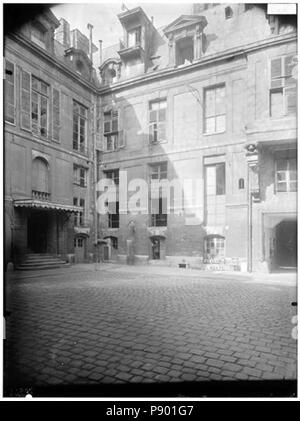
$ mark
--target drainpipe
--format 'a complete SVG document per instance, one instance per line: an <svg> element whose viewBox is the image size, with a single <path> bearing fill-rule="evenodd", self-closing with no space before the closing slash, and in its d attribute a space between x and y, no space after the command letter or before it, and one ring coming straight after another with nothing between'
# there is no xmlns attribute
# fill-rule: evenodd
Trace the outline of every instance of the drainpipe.
<svg viewBox="0 0 300 421"><path fill-rule="evenodd" d="M89 31L89 54L92 65L93 65L93 48L92 35L93 25L92 25L89 23L88 22L87 28Z"/></svg>
<svg viewBox="0 0 300 421"><path fill-rule="evenodd" d="M102 64L102 42L104 41L100 40L98 41L99 43L99 66L103 65Z"/></svg>
<svg viewBox="0 0 300 421"><path fill-rule="evenodd" d="M94 239L96 249L98 254L97 246L98 234L98 220L97 205L96 207L97 201L97 193L96 189L97 183L97 158L96 141L97 119L97 98L95 95L94 99L93 116L93 137L92 135L93 141L93 158L94 168L93 167L94 174L93 180L94 206L94 219L95 221L94 225L95 241Z"/></svg>

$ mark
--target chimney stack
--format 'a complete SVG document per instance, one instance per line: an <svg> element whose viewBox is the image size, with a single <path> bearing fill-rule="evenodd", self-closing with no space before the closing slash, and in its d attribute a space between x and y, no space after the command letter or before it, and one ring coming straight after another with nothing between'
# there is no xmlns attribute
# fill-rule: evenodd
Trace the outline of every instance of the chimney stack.
<svg viewBox="0 0 300 421"><path fill-rule="evenodd" d="M100 64L99 64L101 67L102 63L102 40L99 40L99 58Z"/></svg>
<svg viewBox="0 0 300 421"><path fill-rule="evenodd" d="M92 25L89 23L88 22L87 29L89 29L89 54L91 62L93 63L93 48L92 35L93 25Z"/></svg>

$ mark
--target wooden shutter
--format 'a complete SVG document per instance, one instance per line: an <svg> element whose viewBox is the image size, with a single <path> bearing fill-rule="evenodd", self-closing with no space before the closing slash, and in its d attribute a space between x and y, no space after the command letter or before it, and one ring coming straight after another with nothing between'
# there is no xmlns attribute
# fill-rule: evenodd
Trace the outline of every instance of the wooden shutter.
<svg viewBox="0 0 300 421"><path fill-rule="evenodd" d="M31 127L31 74L23 70L21 72L21 127L30 131Z"/></svg>
<svg viewBox="0 0 300 421"><path fill-rule="evenodd" d="M53 87L52 94L52 137L54 140L59 141L60 139L60 91L54 88Z"/></svg>
<svg viewBox="0 0 300 421"><path fill-rule="evenodd" d="M118 134L119 138L119 148L124 148L126 145L126 131L124 130L120 130Z"/></svg>
<svg viewBox="0 0 300 421"><path fill-rule="evenodd" d="M282 77L283 74L282 69L282 60L281 58L282 57L271 60L271 88L275 88L282 87L284 79Z"/></svg>
<svg viewBox="0 0 300 421"><path fill-rule="evenodd" d="M292 87L285 88L286 108L287 115L296 114L297 110L297 91L296 86L292 86Z"/></svg>
<svg viewBox="0 0 300 421"><path fill-rule="evenodd" d="M4 108L5 120L13 124L15 123L15 68L14 64L5 59L5 72L4 79L5 77L4 91L4 95L5 101Z"/></svg>
<svg viewBox="0 0 300 421"><path fill-rule="evenodd" d="M285 79L285 86L288 86L295 85L296 81L294 77L293 76L293 70L295 65L294 56L293 54L284 57L284 61Z"/></svg>

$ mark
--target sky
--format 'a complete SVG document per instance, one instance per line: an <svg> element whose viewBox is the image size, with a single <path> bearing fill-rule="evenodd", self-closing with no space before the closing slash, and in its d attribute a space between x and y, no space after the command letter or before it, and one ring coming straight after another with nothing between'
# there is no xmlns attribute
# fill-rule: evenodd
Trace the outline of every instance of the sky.
<svg viewBox="0 0 300 421"><path fill-rule="evenodd" d="M57 4L50 8L58 19L63 18L70 23L71 30L77 28L88 37L89 33L87 27L88 22L93 25L93 43L98 47L99 45L98 40L103 40L103 48L116 44L123 35L122 27L116 15L122 12L121 8L122 2L101 2L97 1L97 3L89 3L85 4L81 3L76 4L72 3ZM150 20L153 15L154 20L154 24L156 28L167 25L183 14L191 14L192 3L185 2L177 3L166 2L164 3L135 3L127 1L125 4L128 9L141 6L146 13ZM98 54L94 53L94 63L98 61Z"/></svg>

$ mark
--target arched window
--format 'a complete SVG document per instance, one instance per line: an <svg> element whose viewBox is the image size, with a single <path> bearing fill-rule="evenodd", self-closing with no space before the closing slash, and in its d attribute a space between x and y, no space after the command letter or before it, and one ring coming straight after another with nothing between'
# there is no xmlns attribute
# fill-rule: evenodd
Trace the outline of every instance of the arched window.
<svg viewBox="0 0 300 421"><path fill-rule="evenodd" d="M110 243L113 248L117 250L118 248L118 238L114 236L106 236L108 237L104 237L104 239L109 240L110 240Z"/></svg>
<svg viewBox="0 0 300 421"><path fill-rule="evenodd" d="M244 189L244 178L240 178L238 182L238 185L239 189Z"/></svg>
<svg viewBox="0 0 300 421"><path fill-rule="evenodd" d="M49 194L49 173L48 164L46 160L42 158L38 157L33 160L32 167L32 186L33 194L36 193L36 194L41 193L45 193Z"/></svg>
<svg viewBox="0 0 300 421"><path fill-rule="evenodd" d="M225 239L223 236L219 235L208 235L205 239L204 243L205 247L205 257L209 259L224 258L225 256Z"/></svg>
<svg viewBox="0 0 300 421"><path fill-rule="evenodd" d="M228 7L225 8L225 18L228 19L232 18L233 16L233 12L232 8L228 6Z"/></svg>

